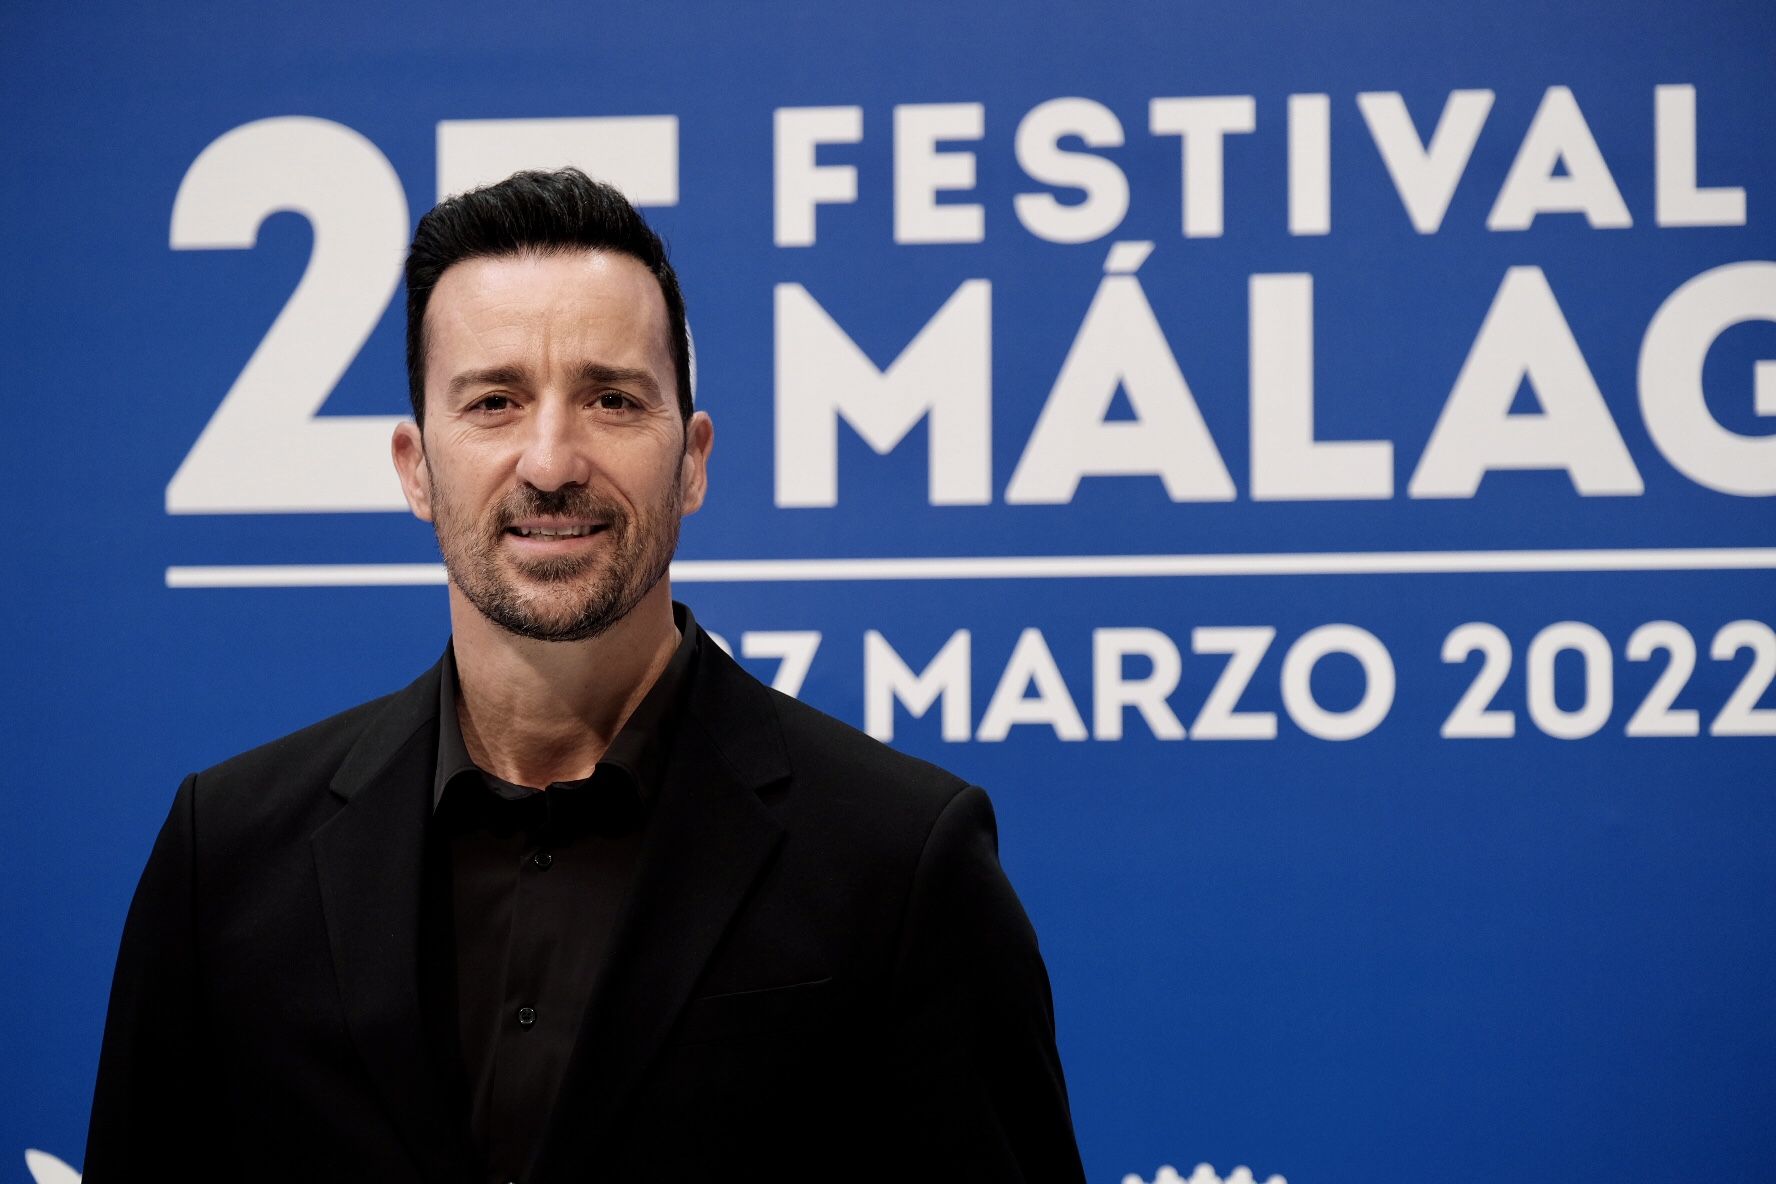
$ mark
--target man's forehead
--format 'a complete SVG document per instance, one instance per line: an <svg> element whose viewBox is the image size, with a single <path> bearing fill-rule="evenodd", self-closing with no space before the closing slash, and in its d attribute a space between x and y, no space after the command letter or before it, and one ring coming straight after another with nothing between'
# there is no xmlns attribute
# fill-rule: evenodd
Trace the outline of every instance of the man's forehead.
<svg viewBox="0 0 1776 1184"><path fill-rule="evenodd" d="M487 353L534 353L540 348L552 355L591 348L605 355L618 350L633 362L645 359L670 368L669 326L665 302L657 280L641 262L628 255L607 251L575 250L468 258L448 268L438 280L427 308L427 334L434 362L467 354L483 362ZM577 366L587 358L558 359Z"/></svg>
<svg viewBox="0 0 1776 1184"><path fill-rule="evenodd" d="M430 307L443 303L468 307L545 306L552 304L609 304L637 315L657 314L663 319L666 313L664 297L652 272L634 256L607 250L571 249L470 257L448 267L435 284Z"/></svg>

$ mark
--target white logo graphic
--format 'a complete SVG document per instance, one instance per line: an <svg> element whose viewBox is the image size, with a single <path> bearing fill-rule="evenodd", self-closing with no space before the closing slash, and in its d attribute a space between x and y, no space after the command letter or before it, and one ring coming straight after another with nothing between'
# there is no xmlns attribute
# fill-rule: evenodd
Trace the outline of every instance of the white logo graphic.
<svg viewBox="0 0 1776 1184"><path fill-rule="evenodd" d="M1258 1184L1248 1166L1236 1166L1225 1179L1218 1174L1209 1163L1199 1163L1188 1178L1182 1177L1172 1165L1162 1165L1153 1178L1151 1184ZM1121 1184L1150 1184L1137 1173L1129 1173L1123 1177ZM1263 1184L1287 1184L1286 1179L1280 1175L1272 1174Z"/></svg>
<svg viewBox="0 0 1776 1184"><path fill-rule="evenodd" d="M27 1168L36 1184L80 1184L81 1174L52 1154L34 1149L28 1149L23 1152Z"/></svg>

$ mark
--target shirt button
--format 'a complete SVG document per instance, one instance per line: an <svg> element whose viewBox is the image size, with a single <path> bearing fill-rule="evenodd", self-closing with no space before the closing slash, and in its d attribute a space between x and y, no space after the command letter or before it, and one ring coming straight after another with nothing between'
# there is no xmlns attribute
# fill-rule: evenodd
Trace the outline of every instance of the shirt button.
<svg viewBox="0 0 1776 1184"><path fill-rule="evenodd" d="M530 858L533 865L540 870L548 870L552 865L553 861L553 857L551 853L547 851L538 851Z"/></svg>
<svg viewBox="0 0 1776 1184"><path fill-rule="evenodd" d="M526 1006L519 1008L516 1015L517 1021L521 1027L528 1027L534 1025L536 1018L536 1012L534 1008Z"/></svg>

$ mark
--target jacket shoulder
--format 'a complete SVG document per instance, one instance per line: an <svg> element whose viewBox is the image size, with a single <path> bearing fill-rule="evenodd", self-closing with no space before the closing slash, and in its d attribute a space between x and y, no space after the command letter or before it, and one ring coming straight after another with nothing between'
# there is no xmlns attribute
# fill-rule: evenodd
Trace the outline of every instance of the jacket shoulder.
<svg viewBox="0 0 1776 1184"><path fill-rule="evenodd" d="M337 809L344 800L328 790L358 765L376 764L412 738L422 727L435 726L437 698L436 666L406 688L347 709L301 729L248 750L193 775L193 810L200 834L210 843L273 844L302 834Z"/></svg>
<svg viewBox="0 0 1776 1184"><path fill-rule="evenodd" d="M368 726L399 695L398 691L357 705L231 757L195 774L198 784L215 789L241 784L265 785L269 782L289 780L310 781L313 777L304 775L325 768L328 777Z"/></svg>
<svg viewBox="0 0 1776 1184"><path fill-rule="evenodd" d="M702 721L729 762L746 779L763 785L788 774L767 798L791 816L806 812L835 821L843 819L866 828L886 826L904 842L908 827L923 835L952 798L968 788L966 781L932 763L901 753L860 730L761 682L714 644L703 645L689 711Z"/></svg>
<svg viewBox="0 0 1776 1184"><path fill-rule="evenodd" d="M812 824L863 864L884 857L907 873L950 806L971 787L964 778L925 760L897 751L870 735L784 694L769 690L791 775L784 805L790 815Z"/></svg>
<svg viewBox="0 0 1776 1184"><path fill-rule="evenodd" d="M788 754L798 773L809 775L829 774L855 778L867 784L942 803L967 786L966 781L940 766L896 750L872 736L809 705L774 690L769 690Z"/></svg>

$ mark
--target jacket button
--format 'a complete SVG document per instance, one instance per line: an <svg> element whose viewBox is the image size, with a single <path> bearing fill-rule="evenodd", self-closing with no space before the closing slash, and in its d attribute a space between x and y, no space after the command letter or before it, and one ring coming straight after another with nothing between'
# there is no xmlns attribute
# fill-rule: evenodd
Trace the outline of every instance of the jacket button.
<svg viewBox="0 0 1776 1184"><path fill-rule="evenodd" d="M534 1008L527 1006L518 1009L516 1017L520 1027L530 1027L536 1022L536 1012Z"/></svg>
<svg viewBox="0 0 1776 1184"><path fill-rule="evenodd" d="M530 858L533 865L540 870L548 870L552 865L553 861L553 857L551 853L547 851L538 851Z"/></svg>

